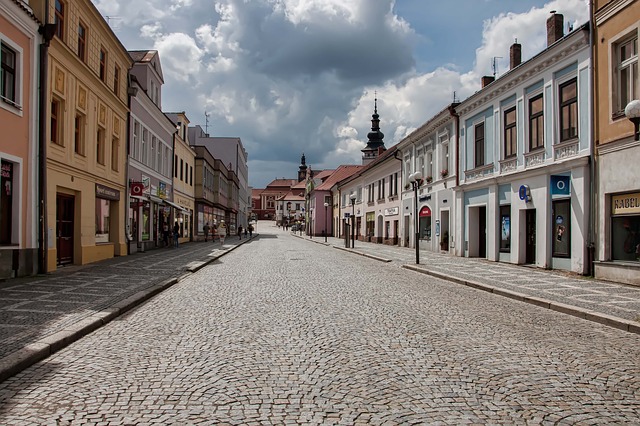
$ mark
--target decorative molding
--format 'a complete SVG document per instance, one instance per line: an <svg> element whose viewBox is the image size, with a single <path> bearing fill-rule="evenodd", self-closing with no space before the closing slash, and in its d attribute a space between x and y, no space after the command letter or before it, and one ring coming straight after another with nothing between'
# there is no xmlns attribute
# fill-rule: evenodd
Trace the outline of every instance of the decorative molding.
<svg viewBox="0 0 640 426"><path fill-rule="evenodd" d="M82 110L82 111L86 111L87 101L87 90L83 87L79 85L78 86L78 98L77 100L78 108Z"/></svg>
<svg viewBox="0 0 640 426"><path fill-rule="evenodd" d="M104 104L100 104L99 107L98 120L101 125L106 126L106 107Z"/></svg>
<svg viewBox="0 0 640 426"><path fill-rule="evenodd" d="M577 155L579 150L579 139L574 139L569 141L564 142L553 145L554 156L554 160L560 160L568 158Z"/></svg>
<svg viewBox="0 0 640 426"><path fill-rule="evenodd" d="M118 117L114 116L113 121L113 133L114 135L119 136L120 132L120 121Z"/></svg>
<svg viewBox="0 0 640 426"><path fill-rule="evenodd" d="M510 158L500 161L500 173L502 174L514 171L517 169L517 157L512 157L514 158Z"/></svg>
<svg viewBox="0 0 640 426"><path fill-rule="evenodd" d="M481 166L464 172L465 176L465 181L471 181L480 179L494 174L494 164L492 163L490 164Z"/></svg>
<svg viewBox="0 0 640 426"><path fill-rule="evenodd" d="M525 168L536 166L544 163L545 157L545 150L535 150L537 151L526 153L524 154L525 162Z"/></svg>
<svg viewBox="0 0 640 426"><path fill-rule="evenodd" d="M54 87L55 91L60 95L64 97L65 93L65 74L63 71L56 67L55 70L54 76L55 80Z"/></svg>
<svg viewBox="0 0 640 426"><path fill-rule="evenodd" d="M619 13L626 7L632 4L636 0L613 0L599 10L594 13L595 20L596 26L599 26L614 16Z"/></svg>

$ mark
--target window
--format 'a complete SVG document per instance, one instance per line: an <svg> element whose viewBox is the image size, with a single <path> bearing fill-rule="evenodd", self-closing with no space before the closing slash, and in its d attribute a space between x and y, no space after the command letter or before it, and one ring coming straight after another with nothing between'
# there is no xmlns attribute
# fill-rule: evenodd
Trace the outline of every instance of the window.
<svg viewBox="0 0 640 426"><path fill-rule="evenodd" d="M425 160L424 156L420 156L418 159L418 170L424 178L425 174ZM428 154L428 162L431 162L431 153Z"/></svg>
<svg viewBox="0 0 640 426"><path fill-rule="evenodd" d="M155 170L156 164L155 166L156 156L156 140L157 140L155 136L151 136L150 159L150 167Z"/></svg>
<svg viewBox="0 0 640 426"><path fill-rule="evenodd" d="M397 196L398 192L398 174L397 172L395 173L390 175L389 178L389 193L390 197Z"/></svg>
<svg viewBox="0 0 640 426"><path fill-rule="evenodd" d="M54 98L51 103L50 127L51 135L51 142L63 146L62 135L62 130L61 126L63 121L62 118L62 109L61 102Z"/></svg>
<svg viewBox="0 0 640 426"><path fill-rule="evenodd" d="M110 201L105 199L96 198L95 211L96 211L95 216L96 220L95 227L95 237L96 243L109 243L109 232L110 228L109 224L110 218Z"/></svg>
<svg viewBox="0 0 640 426"><path fill-rule="evenodd" d="M159 173L163 174L163 169L162 154L162 150L163 146L158 139L157 150L157 157L156 166L158 170Z"/></svg>
<svg viewBox="0 0 640 426"><path fill-rule="evenodd" d="M0 54L1 58L1 80L0 95L4 101L7 101L14 106L17 106L18 102L16 90L17 68L17 53L5 43L1 43L1 50Z"/></svg>
<svg viewBox="0 0 640 426"><path fill-rule="evenodd" d="M79 113L76 113L74 123L74 150L76 154L84 156L85 155L84 138L85 116Z"/></svg>
<svg viewBox="0 0 640 426"><path fill-rule="evenodd" d="M570 257L570 251L571 231L570 226L571 220L570 199L553 201L552 210L553 218L552 253L553 257Z"/></svg>
<svg viewBox="0 0 640 426"><path fill-rule="evenodd" d="M86 28L82 22L79 22L78 27L78 32L77 37L78 35L77 46L77 55L81 61L86 62L86 50L87 32Z"/></svg>
<svg viewBox="0 0 640 426"><path fill-rule="evenodd" d="M500 252L510 253L510 204L505 206L500 206Z"/></svg>
<svg viewBox="0 0 640 426"><path fill-rule="evenodd" d="M638 69L637 34L631 39L627 39L615 46L615 53L617 65L615 70L617 79L617 90L612 91L618 94L617 111L622 114L627 104L632 100L639 98L638 85Z"/></svg>
<svg viewBox="0 0 640 426"><path fill-rule="evenodd" d="M449 145L448 138L446 142L441 142L441 145L443 152L442 170L447 170L447 174L449 170Z"/></svg>
<svg viewBox="0 0 640 426"><path fill-rule="evenodd" d="M485 143L484 126L484 122L475 125L475 139L474 143L475 151L474 166L477 167L483 166L485 163Z"/></svg>
<svg viewBox="0 0 640 426"><path fill-rule="evenodd" d="M193 166L189 166L190 173L189 174L189 180L190 186L193 186Z"/></svg>
<svg viewBox="0 0 640 426"><path fill-rule="evenodd" d="M59 39L64 40L64 30L65 8L65 4L60 0L55 0L55 7L54 24L56 24L56 30L55 34Z"/></svg>
<svg viewBox="0 0 640 426"><path fill-rule="evenodd" d="M96 160L98 164L105 165L105 130L99 127L96 134Z"/></svg>
<svg viewBox="0 0 640 426"><path fill-rule="evenodd" d="M640 262L640 215L626 215L622 216L611 216L611 260Z"/></svg>
<svg viewBox="0 0 640 426"><path fill-rule="evenodd" d="M106 72L107 54L103 47L100 49L99 58L99 78L104 82L106 82Z"/></svg>
<svg viewBox="0 0 640 426"><path fill-rule="evenodd" d="M183 181L184 179L183 172L184 168L184 164L183 159L180 159L180 180Z"/></svg>
<svg viewBox="0 0 640 426"><path fill-rule="evenodd" d="M14 215L13 210L14 197L19 197L17 191L21 191L19 185L14 185L18 179L14 174L18 172L18 168L16 164L2 159L1 164L1 170L0 187L4 189L0 193L0 245L9 245L13 243L14 223L13 219Z"/></svg>
<svg viewBox="0 0 640 426"><path fill-rule="evenodd" d="M577 128L578 124L577 109L577 81L575 78L570 81L561 85L560 88L560 131L561 129L560 140L563 141L577 137Z"/></svg>
<svg viewBox="0 0 640 426"><path fill-rule="evenodd" d="M543 95L541 94L534 97L529 100L529 151L544 147L544 118L543 99Z"/></svg>
<svg viewBox="0 0 640 426"><path fill-rule="evenodd" d="M375 183L374 185L373 183L368 185L368 201L369 203L374 202L374 195Z"/></svg>
<svg viewBox="0 0 640 426"><path fill-rule="evenodd" d="M120 67L116 65L114 69L114 82L113 91L116 96L119 96L120 76Z"/></svg>
<svg viewBox="0 0 640 426"><path fill-rule="evenodd" d="M517 154L516 125L516 108L512 107L504 112L504 158L515 156Z"/></svg>
<svg viewBox="0 0 640 426"><path fill-rule="evenodd" d="M174 177L177 178L178 176L178 159L177 155L174 155Z"/></svg>
<svg viewBox="0 0 640 426"><path fill-rule="evenodd" d="M141 157L141 160L143 164L147 165L147 147L148 133L147 129L143 128L142 135Z"/></svg>
<svg viewBox="0 0 640 426"><path fill-rule="evenodd" d="M119 171L119 139L114 137L112 140L111 162L111 167L113 171Z"/></svg>
<svg viewBox="0 0 640 426"><path fill-rule="evenodd" d="M133 137L132 150L131 154L134 159L139 160L138 151L139 138L140 130L140 124L136 121L134 122Z"/></svg>

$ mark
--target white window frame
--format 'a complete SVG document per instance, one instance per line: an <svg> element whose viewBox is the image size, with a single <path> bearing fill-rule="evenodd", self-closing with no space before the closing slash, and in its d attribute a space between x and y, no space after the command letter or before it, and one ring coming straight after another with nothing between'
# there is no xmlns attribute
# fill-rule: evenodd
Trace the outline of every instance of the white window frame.
<svg viewBox="0 0 640 426"><path fill-rule="evenodd" d="M577 75L577 71L572 71L554 82L554 103L553 108L554 112L555 134L555 139L552 144L570 141L569 140L579 139L582 130L580 126L581 107L580 106L580 88L581 82ZM574 79L576 84L576 136L562 141L561 116L560 118L561 112L560 87ZM545 141L545 147L547 142Z"/></svg>
<svg viewBox="0 0 640 426"><path fill-rule="evenodd" d="M638 69L640 65L638 58L638 29L634 28L630 31L626 31L624 35L612 42L611 51L613 65L612 94L613 98L612 106L616 109L612 112L616 115L623 114L627 103L633 99L637 99L640 95L638 76L640 73ZM623 106L621 92L622 80L620 75L623 69L629 69L635 65L636 70L635 82L631 81L628 82L629 87L629 91L627 94L628 100ZM635 55L622 62L619 61L621 47L635 41ZM634 87L636 93L632 93Z"/></svg>
<svg viewBox="0 0 640 426"><path fill-rule="evenodd" d="M14 80L15 100L13 100L6 98L0 94L0 107L13 113L19 116L23 116L23 108L22 104L23 98L23 86L24 64L24 52L20 45L17 44L0 32L0 42L12 50L15 55L15 71Z"/></svg>

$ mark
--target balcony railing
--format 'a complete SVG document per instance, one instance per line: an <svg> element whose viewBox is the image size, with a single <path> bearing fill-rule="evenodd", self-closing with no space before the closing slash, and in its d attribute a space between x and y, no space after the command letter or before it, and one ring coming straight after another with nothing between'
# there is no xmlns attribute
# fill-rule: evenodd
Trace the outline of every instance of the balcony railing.
<svg viewBox="0 0 640 426"><path fill-rule="evenodd" d="M542 149L526 153L524 154L525 164L525 168L533 167L544 163L545 157L545 151Z"/></svg>
<svg viewBox="0 0 640 426"><path fill-rule="evenodd" d="M556 144L553 146L554 154L554 160L559 160L574 156L578 154L579 148L579 139L573 139L571 140Z"/></svg>
<svg viewBox="0 0 640 426"><path fill-rule="evenodd" d="M517 169L517 157L514 156L500 161L500 173L502 174L514 171Z"/></svg>
<svg viewBox="0 0 640 426"><path fill-rule="evenodd" d="M494 163L489 164L474 168L475 169L467 170L465 172L465 180L468 181L477 180L490 175L493 175L494 171Z"/></svg>

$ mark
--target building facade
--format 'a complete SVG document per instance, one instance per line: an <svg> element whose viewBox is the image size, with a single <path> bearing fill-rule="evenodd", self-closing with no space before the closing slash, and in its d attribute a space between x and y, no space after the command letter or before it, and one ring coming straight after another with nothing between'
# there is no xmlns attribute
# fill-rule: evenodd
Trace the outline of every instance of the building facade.
<svg viewBox="0 0 640 426"><path fill-rule="evenodd" d="M46 112L47 122L46 137L44 141L46 154L46 212L47 272L67 264L84 264L127 254L127 243L125 237L126 163L127 118L129 113L127 94L127 73L132 64L130 56L90 0L58 0L54 2L34 0L32 6L37 17L42 22L55 24L55 33L48 50Z"/></svg>
<svg viewBox="0 0 640 426"><path fill-rule="evenodd" d="M2 64L0 90L0 121L2 128L0 135L0 161L1 165L0 198L0 279L36 274L39 268L38 241L40 234L39 174L38 107L39 46L42 41L38 31L39 23L29 6L23 2L12 0L0 0L0 59Z"/></svg>
<svg viewBox="0 0 640 426"><path fill-rule="evenodd" d="M518 264L530 264L541 268L558 269L584 274L588 272L588 246L590 242L590 159L592 137L591 124L591 61L588 26L583 26L564 36L562 32L562 15L554 14L547 20L548 48L524 63L519 63L519 44L512 45L512 62L510 71L494 81L456 107L460 122L459 163L459 184L456 188L456 254Z"/></svg>
<svg viewBox="0 0 640 426"><path fill-rule="evenodd" d="M634 125L625 116L625 108L631 101L640 99L638 69L638 36L640 29L640 3L632 0L594 0L592 12L592 22L594 26L593 50L595 75L594 107L595 115L594 128L596 144L595 155L597 170L596 203L597 231L598 236L595 254L595 277L635 284L640 284L640 183L637 166L640 162L640 143L634 135Z"/></svg>

